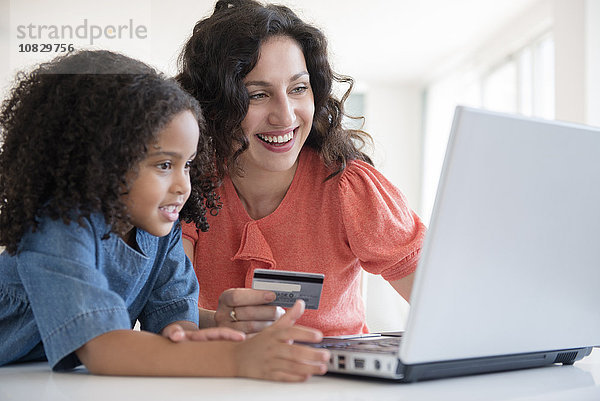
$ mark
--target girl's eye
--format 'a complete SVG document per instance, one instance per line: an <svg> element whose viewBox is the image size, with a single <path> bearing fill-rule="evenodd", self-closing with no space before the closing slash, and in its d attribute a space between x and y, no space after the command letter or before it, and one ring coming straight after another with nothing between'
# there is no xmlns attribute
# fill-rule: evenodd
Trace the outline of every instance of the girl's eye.
<svg viewBox="0 0 600 401"><path fill-rule="evenodd" d="M190 161L187 161L185 165L185 169L188 170L190 169L192 164L192 160L188 160Z"/></svg>
<svg viewBox="0 0 600 401"><path fill-rule="evenodd" d="M157 165L157 167L161 170L168 170L170 169L172 165L170 161L166 162L164 162Z"/></svg>

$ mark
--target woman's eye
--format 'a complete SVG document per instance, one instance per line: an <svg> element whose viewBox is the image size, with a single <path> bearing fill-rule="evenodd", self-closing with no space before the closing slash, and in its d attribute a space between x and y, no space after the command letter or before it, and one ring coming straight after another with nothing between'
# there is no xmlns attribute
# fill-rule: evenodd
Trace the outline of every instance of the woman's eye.
<svg viewBox="0 0 600 401"><path fill-rule="evenodd" d="M185 165L185 169L188 170L190 169L192 164L192 160L188 160L190 161L187 161Z"/></svg>
<svg viewBox="0 0 600 401"><path fill-rule="evenodd" d="M294 88L292 91L292 93L302 93L308 90L308 87L306 86L301 86Z"/></svg>
<svg viewBox="0 0 600 401"><path fill-rule="evenodd" d="M249 97L251 100L256 99L261 99L266 97L266 94L264 93L257 93L249 96Z"/></svg>

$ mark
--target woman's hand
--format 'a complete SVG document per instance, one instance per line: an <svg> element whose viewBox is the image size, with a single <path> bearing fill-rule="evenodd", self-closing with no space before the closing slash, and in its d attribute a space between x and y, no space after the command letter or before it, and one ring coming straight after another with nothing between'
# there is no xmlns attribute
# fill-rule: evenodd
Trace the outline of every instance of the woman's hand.
<svg viewBox="0 0 600 401"><path fill-rule="evenodd" d="M308 342L319 342L322 338L322 333L316 329L300 326L294 326L295 322L304 312L304 302L300 299L279 320L261 332L236 345L235 359L236 357L237 376L283 381L303 381L316 374L324 374L327 369L327 363L330 357L329 351L322 349L313 348L303 345L294 344L295 341Z"/></svg>
<svg viewBox="0 0 600 401"><path fill-rule="evenodd" d="M217 327L205 329L199 329L194 325L189 322L175 322L167 326L161 331L161 335L168 338L173 342L196 341L215 341L219 340L232 341L243 341L247 336L242 332L225 327Z"/></svg>
<svg viewBox="0 0 600 401"><path fill-rule="evenodd" d="M257 290L244 288L229 289L224 291L219 298L219 304L214 316L217 327L229 327L247 333L254 333L259 332L270 326L278 319L284 315L285 311L281 307L265 305L275 300L276 294L270 291Z"/></svg>

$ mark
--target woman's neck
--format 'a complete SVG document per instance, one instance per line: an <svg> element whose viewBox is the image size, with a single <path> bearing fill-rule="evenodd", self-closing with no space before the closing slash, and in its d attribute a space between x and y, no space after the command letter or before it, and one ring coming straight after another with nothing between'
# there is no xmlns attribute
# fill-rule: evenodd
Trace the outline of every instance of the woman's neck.
<svg viewBox="0 0 600 401"><path fill-rule="evenodd" d="M276 210L284 198L293 180L298 164L297 160L292 168L284 172L245 171L239 175L231 176L231 180L244 207L248 214L252 219L257 220L267 216Z"/></svg>

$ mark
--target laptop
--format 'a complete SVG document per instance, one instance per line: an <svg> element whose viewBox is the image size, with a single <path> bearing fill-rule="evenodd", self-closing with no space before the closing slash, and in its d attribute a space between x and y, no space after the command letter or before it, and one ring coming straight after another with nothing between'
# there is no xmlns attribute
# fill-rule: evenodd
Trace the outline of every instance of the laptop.
<svg viewBox="0 0 600 401"><path fill-rule="evenodd" d="M326 338L318 346L330 349L329 372L391 379L403 382L561 364L569 365L590 354L593 347L600 345L600 129L578 125L497 113L459 106L456 110L431 220L418 267L411 299L411 308L405 332Z"/></svg>

